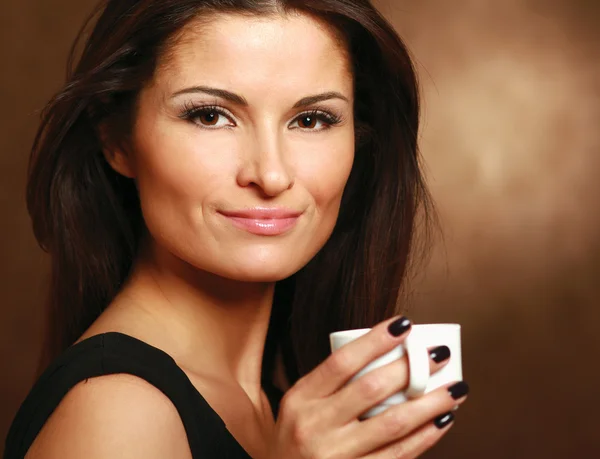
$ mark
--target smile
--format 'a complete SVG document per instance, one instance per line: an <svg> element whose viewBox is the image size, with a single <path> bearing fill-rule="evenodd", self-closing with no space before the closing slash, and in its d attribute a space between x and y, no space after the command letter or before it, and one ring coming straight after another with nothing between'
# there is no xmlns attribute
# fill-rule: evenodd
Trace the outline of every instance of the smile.
<svg viewBox="0 0 600 459"><path fill-rule="evenodd" d="M253 234L265 236L274 236L283 234L292 229L297 223L302 213L300 212L277 208L255 208L250 210L238 211L219 211L219 213L229 220L233 226Z"/></svg>

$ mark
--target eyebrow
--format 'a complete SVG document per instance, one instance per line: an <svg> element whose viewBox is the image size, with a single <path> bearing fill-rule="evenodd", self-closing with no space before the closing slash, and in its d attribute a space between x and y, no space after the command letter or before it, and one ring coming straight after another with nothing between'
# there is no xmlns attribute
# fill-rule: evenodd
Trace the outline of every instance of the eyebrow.
<svg viewBox="0 0 600 459"><path fill-rule="evenodd" d="M221 89L204 86L195 86L176 91L171 97L173 98L183 94L198 93L203 93L215 96L229 101L238 105L245 106L249 105L246 99L239 95L229 91ZM309 96L303 98L294 104L293 108L305 107L322 101L333 99L340 99L349 102L347 98L340 93L335 91L326 92Z"/></svg>

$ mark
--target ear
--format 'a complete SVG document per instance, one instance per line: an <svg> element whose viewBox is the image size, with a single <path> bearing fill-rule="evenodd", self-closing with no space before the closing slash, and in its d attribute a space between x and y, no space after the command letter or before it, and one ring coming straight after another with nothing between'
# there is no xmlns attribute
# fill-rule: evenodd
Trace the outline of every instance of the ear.
<svg viewBox="0 0 600 459"><path fill-rule="evenodd" d="M102 146L103 155L113 170L122 175L129 178L136 178L135 169L133 161L133 155L122 146L121 146L109 141L106 132L106 126L101 126L99 130Z"/></svg>
<svg viewBox="0 0 600 459"><path fill-rule="evenodd" d="M135 170L133 166L132 156L122 149L113 147L103 147L103 154L106 160L112 168L113 170L122 175L129 178L135 178Z"/></svg>

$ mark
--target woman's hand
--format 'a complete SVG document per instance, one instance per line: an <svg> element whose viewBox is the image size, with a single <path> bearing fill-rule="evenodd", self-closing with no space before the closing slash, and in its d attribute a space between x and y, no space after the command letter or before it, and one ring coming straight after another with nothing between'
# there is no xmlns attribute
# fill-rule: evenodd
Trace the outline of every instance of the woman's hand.
<svg viewBox="0 0 600 459"><path fill-rule="evenodd" d="M408 385L408 364L405 357L371 371L346 386L343 385L370 362L402 343L408 334L410 323L406 318L395 317L379 323L368 333L338 349L310 373L301 378L286 393L281 402L277 421L269 452L269 459L344 459L357 458L380 459L408 459L417 457L436 443L447 431L453 420L452 409L465 400L468 387L465 383L451 384L437 389L416 399L391 407L382 413L363 421L358 420L358 416ZM431 373L440 369L444 363L437 363L431 359Z"/></svg>

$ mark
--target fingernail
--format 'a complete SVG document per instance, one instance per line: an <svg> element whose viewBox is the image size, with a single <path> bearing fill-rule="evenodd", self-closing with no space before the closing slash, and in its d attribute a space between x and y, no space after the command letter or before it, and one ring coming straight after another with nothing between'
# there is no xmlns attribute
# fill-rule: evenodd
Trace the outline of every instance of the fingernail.
<svg viewBox="0 0 600 459"><path fill-rule="evenodd" d="M433 422L435 426L439 429L441 429L445 427L449 424L454 420L454 416L451 411L435 418Z"/></svg>
<svg viewBox="0 0 600 459"><path fill-rule="evenodd" d="M431 350L429 355L432 360L437 363L440 363L450 358L450 350L448 346L443 345L441 346L434 348L436 349Z"/></svg>
<svg viewBox="0 0 600 459"><path fill-rule="evenodd" d="M388 327L388 331L392 336L397 337L401 335L411 328L411 324L410 320L405 317L400 317L400 318L391 323Z"/></svg>
<svg viewBox="0 0 600 459"><path fill-rule="evenodd" d="M469 387L467 383L463 381L461 381L449 387L448 390L451 396L454 400L457 400L463 397L468 394L469 390Z"/></svg>

